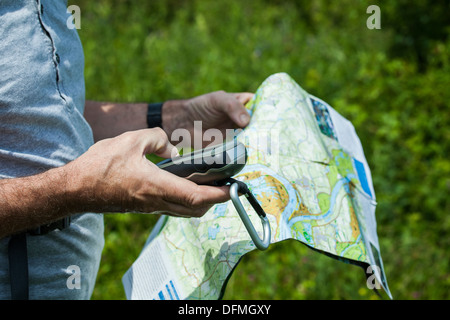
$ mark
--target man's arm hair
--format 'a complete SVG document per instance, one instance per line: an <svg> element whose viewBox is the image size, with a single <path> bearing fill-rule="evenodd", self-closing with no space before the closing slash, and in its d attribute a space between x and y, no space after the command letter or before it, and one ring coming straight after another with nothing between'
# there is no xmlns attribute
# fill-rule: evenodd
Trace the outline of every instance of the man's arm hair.
<svg viewBox="0 0 450 320"><path fill-rule="evenodd" d="M49 170L43 173L31 176L18 178L4 179L0 179L0 238L30 229L58 220L75 212L75 208L73 194L69 185L70 181L65 167L61 167Z"/></svg>
<svg viewBox="0 0 450 320"><path fill-rule="evenodd" d="M33 176L0 180L0 238L56 221L71 214L90 212L96 213L109 212L137 212L141 213L164 212L164 214L187 217L200 217L215 203L229 200L229 186L222 187L198 185L186 179L178 177L166 171L161 170L146 158L145 154L153 154L169 159L177 149L169 143L166 133L159 128L128 132L114 138L101 140L88 149L83 155L63 166Z"/></svg>

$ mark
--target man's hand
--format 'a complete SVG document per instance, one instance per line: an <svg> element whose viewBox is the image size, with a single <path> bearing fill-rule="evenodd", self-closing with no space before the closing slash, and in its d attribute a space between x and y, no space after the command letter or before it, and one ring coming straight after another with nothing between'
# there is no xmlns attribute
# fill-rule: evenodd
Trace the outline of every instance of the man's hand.
<svg viewBox="0 0 450 320"><path fill-rule="evenodd" d="M167 136L163 130L157 128L128 132L114 138L102 140L94 145L83 155L68 165L67 169L72 171L74 193L81 194L81 200L86 206L83 211L104 212L158 212L176 216L193 217L202 216L213 204L229 200L229 187L221 187L201 186L160 169L146 158L145 154L154 154L166 158L172 157L177 154L177 150L168 140Z"/></svg>
<svg viewBox="0 0 450 320"><path fill-rule="evenodd" d="M254 93L229 93L222 91L217 91L186 100L178 100L168 101L163 105L162 120L163 128L170 138L173 131L177 129L183 128L188 130L193 138L194 136L194 121L201 121L203 130L214 128L220 130L225 139L227 129L242 128L248 125L250 118L249 114L245 108L245 104L252 99ZM204 141L204 147L209 141ZM203 134L203 132L198 132L195 134Z"/></svg>
<svg viewBox="0 0 450 320"><path fill-rule="evenodd" d="M229 200L229 187L201 186L160 169L144 157L148 152L164 157L175 156L176 148L168 142L167 134L160 128L128 132L113 138L103 140L95 144L85 153L75 160L64 166L52 169L40 174L27 177L0 180L0 238L58 220L71 214L87 212L125 212L162 213L170 215L186 217L198 217L203 215L213 204Z"/></svg>

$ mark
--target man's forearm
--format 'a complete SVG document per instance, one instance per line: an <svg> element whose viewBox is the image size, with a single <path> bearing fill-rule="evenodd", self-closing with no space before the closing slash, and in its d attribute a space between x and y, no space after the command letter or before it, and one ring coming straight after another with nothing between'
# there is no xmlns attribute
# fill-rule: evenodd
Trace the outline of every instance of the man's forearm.
<svg viewBox="0 0 450 320"><path fill-rule="evenodd" d="M224 92L216 92L191 99L166 101L162 107L162 125L164 132L160 129L139 130L147 128L147 104L115 104L87 101L84 115L93 130L96 143L85 153L67 165L34 176L0 180L0 238L58 220L71 214L87 212L162 212L179 216L201 216L209 206L215 203L229 200L229 192L226 188L201 186L167 173L159 169L145 158L146 153L153 153L166 158L171 157L177 149L167 141L174 129L185 128L192 132L194 121L203 121L203 128L217 128L222 131L244 124L236 121L242 113L249 116L243 105L251 98L252 94L228 94Z"/></svg>
<svg viewBox="0 0 450 320"><path fill-rule="evenodd" d="M86 101L84 115L91 127L93 131L95 141L99 141L103 139L114 137L128 131L138 130L147 128L147 104L143 103L128 104L124 103L119 104L93 101Z"/></svg>
<svg viewBox="0 0 450 320"><path fill-rule="evenodd" d="M44 173L28 177L8 179L0 179L0 238L9 235L37 227L41 225L55 221L75 212L73 201L70 200L70 190L67 186L69 182L65 167L52 169Z"/></svg>
<svg viewBox="0 0 450 320"><path fill-rule="evenodd" d="M90 101L86 101L84 115L93 130L94 138L96 142L100 140L117 136L125 132L148 128L147 117L148 103L121 104ZM193 123L186 123L186 112L187 100L169 100L163 103L162 112L162 127L169 137L174 129L186 127Z"/></svg>

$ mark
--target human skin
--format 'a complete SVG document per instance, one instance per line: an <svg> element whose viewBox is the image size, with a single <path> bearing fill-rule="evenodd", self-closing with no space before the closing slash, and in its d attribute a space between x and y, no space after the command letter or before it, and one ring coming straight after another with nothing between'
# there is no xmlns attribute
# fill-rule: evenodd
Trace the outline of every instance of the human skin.
<svg viewBox="0 0 450 320"><path fill-rule="evenodd" d="M146 154L154 154L165 158L174 157L178 153L169 138L174 129L183 128L193 133L193 121L203 121L203 129L216 128L220 130L236 127L243 127L248 124L249 118L243 105L252 97L252 93L229 93L219 91L189 99L167 101L162 108L162 128L146 129L146 104L117 104L86 101L85 118L91 126L94 134L95 144L81 156L65 165L33 176L0 180L0 238L58 220L64 217L83 212L124 212L157 213L185 217L200 217L214 204L229 200L229 187L202 186L178 177L160 169L146 158Z"/></svg>

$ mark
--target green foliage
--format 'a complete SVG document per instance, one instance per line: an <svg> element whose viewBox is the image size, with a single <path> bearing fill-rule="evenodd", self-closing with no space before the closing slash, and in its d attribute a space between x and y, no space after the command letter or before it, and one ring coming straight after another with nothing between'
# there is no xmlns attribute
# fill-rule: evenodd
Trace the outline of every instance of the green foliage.
<svg viewBox="0 0 450 320"><path fill-rule="evenodd" d="M85 50L87 99L113 101L162 101L166 99L189 97L216 90L237 91L254 91L267 76L279 72L287 72L307 91L325 100L353 123L361 139L372 172L378 205L377 210L378 234L388 282L395 299L450 299L449 253L450 209L449 197L450 185L450 113L449 6L448 1L380 1L382 30L370 30L366 28L368 2L349 0L338 1L226 0L114 1L100 0L96 1L78 0L75 4L80 5L82 22L79 32ZM266 252L253 252L244 257L229 281L225 299L376 299L375 293L366 288L364 270L323 256L294 241L288 241L273 246ZM106 215L106 244L93 299L124 299L121 277L137 256L157 217L150 215Z"/></svg>

